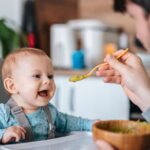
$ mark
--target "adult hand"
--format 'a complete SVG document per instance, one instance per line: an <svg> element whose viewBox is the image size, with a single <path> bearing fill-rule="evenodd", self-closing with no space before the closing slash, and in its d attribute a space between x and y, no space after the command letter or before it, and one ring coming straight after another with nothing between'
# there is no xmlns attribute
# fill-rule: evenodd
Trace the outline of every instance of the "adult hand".
<svg viewBox="0 0 150 150"><path fill-rule="evenodd" d="M98 140L97 142L96 140L96 144L99 150L115 150L115 148L113 148L110 144L103 140Z"/></svg>
<svg viewBox="0 0 150 150"><path fill-rule="evenodd" d="M99 69L96 73L97 76L99 76L103 77L104 82L106 82L120 84L123 88L128 97L132 100L132 102L138 106L142 111L145 111L150 105L150 79L146 71L140 58L137 56L129 52L128 52L123 56L120 59L120 60L115 59L116 56L122 52L122 50L119 51L118 51L112 56L108 55L104 60L105 61L109 64L99 68Z"/></svg>
<svg viewBox="0 0 150 150"><path fill-rule="evenodd" d="M26 130L22 127L18 126L10 126L12 127L8 127L5 132L2 139L2 143L5 144L9 142L15 142L13 141L18 142L22 139L25 139Z"/></svg>

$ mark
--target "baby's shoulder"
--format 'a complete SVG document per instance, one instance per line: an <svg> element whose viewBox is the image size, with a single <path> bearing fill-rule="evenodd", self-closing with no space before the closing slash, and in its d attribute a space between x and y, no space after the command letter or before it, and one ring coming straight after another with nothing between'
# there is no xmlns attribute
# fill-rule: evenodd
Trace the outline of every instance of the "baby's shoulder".
<svg viewBox="0 0 150 150"><path fill-rule="evenodd" d="M4 113L4 114L8 112L10 112L10 108L7 104L1 103L0 104L0 113Z"/></svg>

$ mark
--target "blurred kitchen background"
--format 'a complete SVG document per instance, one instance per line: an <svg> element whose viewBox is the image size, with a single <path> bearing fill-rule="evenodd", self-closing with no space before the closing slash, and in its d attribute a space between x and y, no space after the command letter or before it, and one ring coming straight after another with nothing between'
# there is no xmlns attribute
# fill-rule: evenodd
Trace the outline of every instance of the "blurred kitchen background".
<svg viewBox="0 0 150 150"><path fill-rule="evenodd" d="M68 82L68 78L72 75L77 74L82 74L87 73L89 69L102 62L106 54L111 54L119 49L124 49L128 47L130 51L137 53L142 59L147 69L150 67L150 55L146 53L140 42L135 37L134 22L128 14L123 14L115 13L112 8L113 0L33 0L0 0L0 56L1 60L7 56L13 49L26 46L40 48L44 50L52 59L55 71L55 81L57 86L56 93L53 99L53 102L60 111L71 114L93 119L132 119L134 120L143 119L140 114L140 110L130 102L119 85L109 84L103 83L102 79L94 76L80 82L74 83ZM8 96L4 92L1 81L0 86L0 97L1 101L6 101Z"/></svg>

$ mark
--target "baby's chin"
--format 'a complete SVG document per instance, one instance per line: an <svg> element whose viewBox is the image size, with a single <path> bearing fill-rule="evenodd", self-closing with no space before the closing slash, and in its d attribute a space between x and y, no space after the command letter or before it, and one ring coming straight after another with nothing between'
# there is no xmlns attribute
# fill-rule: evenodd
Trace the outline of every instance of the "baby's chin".
<svg viewBox="0 0 150 150"><path fill-rule="evenodd" d="M39 107L42 107L48 105L49 101L49 100L45 101L42 101L37 103L38 108Z"/></svg>

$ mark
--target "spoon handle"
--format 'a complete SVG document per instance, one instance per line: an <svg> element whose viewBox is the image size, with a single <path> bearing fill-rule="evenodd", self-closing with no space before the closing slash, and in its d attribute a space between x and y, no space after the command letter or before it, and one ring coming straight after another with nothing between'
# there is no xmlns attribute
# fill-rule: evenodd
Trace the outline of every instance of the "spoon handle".
<svg viewBox="0 0 150 150"><path fill-rule="evenodd" d="M101 63L103 64L96 65L90 72L86 74L87 77L91 75L92 75L93 72L100 67L107 65L109 64L107 63ZM121 58L128 50L128 48L126 48L123 52L119 54L116 58L117 59Z"/></svg>

